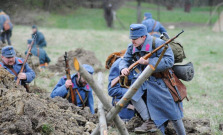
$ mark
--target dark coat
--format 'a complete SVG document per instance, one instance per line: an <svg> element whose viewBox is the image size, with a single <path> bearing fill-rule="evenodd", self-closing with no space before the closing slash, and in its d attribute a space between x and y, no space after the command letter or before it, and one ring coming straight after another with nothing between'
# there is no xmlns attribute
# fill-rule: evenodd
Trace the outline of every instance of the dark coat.
<svg viewBox="0 0 223 135"><path fill-rule="evenodd" d="M34 46L38 46L38 47L42 48L47 46L47 43L43 34L37 30L37 32L32 34L32 38L33 40L35 33L37 37L36 38L35 43L34 41Z"/></svg>

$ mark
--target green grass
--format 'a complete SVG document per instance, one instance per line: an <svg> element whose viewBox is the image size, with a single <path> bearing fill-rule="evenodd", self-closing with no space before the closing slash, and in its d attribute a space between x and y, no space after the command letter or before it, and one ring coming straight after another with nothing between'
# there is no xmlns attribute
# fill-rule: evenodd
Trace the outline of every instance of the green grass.
<svg viewBox="0 0 223 135"><path fill-rule="evenodd" d="M184 63L191 61L193 62L195 69L195 76L193 80L189 82L184 82L187 87L190 102L184 101L184 113L185 117L194 118L205 118L210 120L211 124L211 128L214 134L220 135L221 133L218 129L219 123L223 123L223 82L223 56L222 41L223 33L215 33L206 28L194 28L192 29L186 28L185 31L178 39L184 46L187 58L185 59ZM113 52L125 49L130 41L128 38L128 31L114 30L105 31L105 30L98 31L94 30L74 30L51 28L43 28L39 27L40 31L43 32L48 43L48 47L45 49L53 62L49 64L55 64L59 56L63 55L65 51L74 50L79 47L93 51L98 59L102 62L103 66L108 55ZM31 31L29 27L19 26L15 26L13 33L12 42L17 50L24 52L26 45L26 41L30 36ZM52 73L47 70L38 75L36 79L37 85L46 89L51 92L54 87L61 76L55 73ZM105 78L104 93L108 94L106 89L107 85L108 70L104 74ZM179 28L174 30L168 30L170 36L173 36L180 32Z"/></svg>
<svg viewBox="0 0 223 135"><path fill-rule="evenodd" d="M41 23L42 26L49 27L53 27L67 29L79 29L102 30L108 30L110 29L106 27L106 24L103 15L103 9L77 8L79 9L69 11L69 13L63 14L57 14L53 13L49 14L45 21ZM189 13L185 13L183 8L175 8L171 11L167 11L165 7L160 6L160 22L165 23L178 23L183 22L194 23L203 24L207 23L208 20L210 16L209 13L209 8L211 7L192 7L191 12ZM117 16L125 26L126 28L124 29L127 29L130 24L138 22L137 21L137 12L136 7L137 3L135 2L126 2L126 5L125 5L116 11ZM141 7L142 5L142 20L144 12L150 12L154 15L153 16L154 19L158 19L156 5L142 2ZM122 28L118 20L117 19L114 21L114 25L115 29L120 29ZM217 12L212 18L212 22L216 21L218 17L218 16ZM222 10L221 8L220 11Z"/></svg>

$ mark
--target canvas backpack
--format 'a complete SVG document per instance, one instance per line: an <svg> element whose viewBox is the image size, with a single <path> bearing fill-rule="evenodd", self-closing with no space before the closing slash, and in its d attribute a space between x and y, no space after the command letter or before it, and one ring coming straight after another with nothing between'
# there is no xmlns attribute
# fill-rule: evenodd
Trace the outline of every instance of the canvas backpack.
<svg viewBox="0 0 223 135"><path fill-rule="evenodd" d="M180 63L182 62L184 58L186 58L183 47L181 44L181 43L174 41L170 42L169 44L172 50L174 55L175 63ZM152 45L153 51L156 47L155 46L155 41L156 37L153 37ZM165 41L169 40L164 36L161 36L161 39Z"/></svg>

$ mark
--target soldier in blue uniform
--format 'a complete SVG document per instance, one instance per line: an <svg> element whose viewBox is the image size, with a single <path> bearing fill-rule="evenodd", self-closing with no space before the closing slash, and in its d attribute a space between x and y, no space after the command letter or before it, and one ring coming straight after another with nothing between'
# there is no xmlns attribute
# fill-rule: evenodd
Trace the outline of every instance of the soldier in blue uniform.
<svg viewBox="0 0 223 135"><path fill-rule="evenodd" d="M4 12L0 9L0 29L1 33L0 31L1 35L0 33L1 37L0 38L3 43L6 43L5 40L6 39L8 43L8 45L11 45L11 41L10 39L12 35L12 32L13 26L11 22L10 17Z"/></svg>
<svg viewBox="0 0 223 135"><path fill-rule="evenodd" d="M32 28L32 38L33 40L35 34L36 36L36 37L34 45L35 46L42 48L47 46L47 43L43 34L39 31L38 30L37 26L35 25L33 25Z"/></svg>
<svg viewBox="0 0 223 135"><path fill-rule="evenodd" d="M161 78L160 79L159 73L167 69L172 67L174 63L174 56L172 51L170 47L169 47L161 60L159 64L154 72L154 74L147 79L132 98L132 100L137 102L141 99L144 94L146 94L146 104L148 108L150 118L152 119L164 135L165 133L165 128L167 125L168 121L172 121L176 131L178 135L185 135L185 129L182 120L183 115L182 108L182 103L178 103L174 102L173 98L168 88ZM122 60L119 65L119 69L122 75L128 75L129 71L128 69L129 65L133 63L133 59L138 60L140 64L135 68L138 69L133 71L133 75L132 84L148 64L153 65L154 67L160 56L163 49L159 50L158 52L154 54L146 61L142 56L152 51L152 45L153 37L148 34L145 25L141 24L131 24L130 27L130 39L132 39L132 43L128 45L127 50ZM155 47L157 47L164 43L164 41L156 37L155 42ZM142 132L145 131L148 124L147 122L144 122L140 128Z"/></svg>
<svg viewBox="0 0 223 135"><path fill-rule="evenodd" d="M108 69L110 69L110 71L108 79L109 82L108 87L108 92L109 96L113 97L112 100L112 104L115 105L123 96L127 91L129 89L122 87L121 87L119 83L117 84L113 87L111 87L111 83L115 78L119 76L120 73L119 68L119 64L121 60L120 56L118 56L117 60L116 57L108 57L108 59L106 63L106 65L110 65L105 67ZM135 113L133 105L129 103L129 104L126 105L119 113L120 118L124 121L127 121L131 119L131 118L135 116ZM111 54L112 55L115 53ZM110 63L113 62L115 63Z"/></svg>
<svg viewBox="0 0 223 135"><path fill-rule="evenodd" d="M59 96L65 98L68 93L68 89L71 85L76 94L76 98L77 106L83 107L83 105L89 107L92 114L94 114L94 103L92 89L87 82L83 79L79 73L74 73L76 74L71 75L71 79L73 80L68 80L66 76L62 77L56 85L51 94L52 99L53 98L57 96ZM94 72L94 68L89 65L85 64L81 65L91 74L95 73ZM71 98L68 98L69 102L71 102Z"/></svg>
<svg viewBox="0 0 223 135"><path fill-rule="evenodd" d="M144 24L147 28L147 32L151 35L156 37L160 37L160 34L165 33L167 32L163 25L159 22L155 20L152 18L152 14L147 12L148 13L144 13L144 21L143 19L142 24Z"/></svg>
<svg viewBox="0 0 223 135"><path fill-rule="evenodd" d="M31 53L36 56L39 57L40 68L45 68L50 62L51 61L46 52L43 48L38 48L37 46L33 46L31 50ZM32 42L32 39L28 39L27 41L28 47L29 48Z"/></svg>
<svg viewBox="0 0 223 135"><path fill-rule="evenodd" d="M15 75L15 81L18 78L24 82L25 83L30 83L35 77L35 72L31 69L27 63L26 64L24 69L24 73L19 73L23 64L24 60L21 58L16 57L16 53L13 47L11 46L6 46L4 47L3 47L1 52L2 54L1 59L2 57L2 62L0 62L0 67L2 67L9 71L11 74Z"/></svg>

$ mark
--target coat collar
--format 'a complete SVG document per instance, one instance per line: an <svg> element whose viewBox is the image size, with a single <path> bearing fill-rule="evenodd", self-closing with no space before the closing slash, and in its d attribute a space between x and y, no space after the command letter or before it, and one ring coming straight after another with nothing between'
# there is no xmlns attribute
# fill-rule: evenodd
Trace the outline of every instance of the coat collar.
<svg viewBox="0 0 223 135"><path fill-rule="evenodd" d="M142 49L139 49L133 46L132 54L134 54L141 51L148 52L150 52L152 49L152 45L148 44L151 43L152 38L151 37L148 33L147 36L141 48Z"/></svg>

